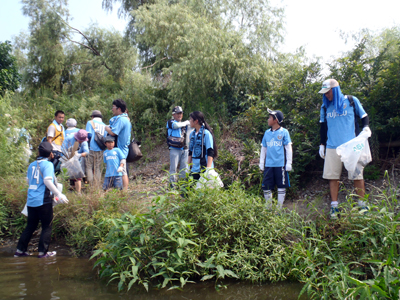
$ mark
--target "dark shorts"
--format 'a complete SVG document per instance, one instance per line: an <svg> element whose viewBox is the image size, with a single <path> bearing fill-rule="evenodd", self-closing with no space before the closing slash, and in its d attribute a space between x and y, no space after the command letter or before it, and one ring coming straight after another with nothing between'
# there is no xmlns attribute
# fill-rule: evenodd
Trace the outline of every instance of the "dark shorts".
<svg viewBox="0 0 400 300"><path fill-rule="evenodd" d="M116 188L122 190L123 188L122 176L117 176L113 177L105 177L103 185L103 190L107 190L111 188Z"/></svg>
<svg viewBox="0 0 400 300"><path fill-rule="evenodd" d="M273 190L276 186L279 188L286 188L290 187L290 183L289 179L288 172L285 171L285 167L265 167L264 174L264 176L262 184L262 190Z"/></svg>
<svg viewBox="0 0 400 300"><path fill-rule="evenodd" d="M200 173L190 173L190 174L193 178L193 179L197 181L198 180L200 179Z"/></svg>

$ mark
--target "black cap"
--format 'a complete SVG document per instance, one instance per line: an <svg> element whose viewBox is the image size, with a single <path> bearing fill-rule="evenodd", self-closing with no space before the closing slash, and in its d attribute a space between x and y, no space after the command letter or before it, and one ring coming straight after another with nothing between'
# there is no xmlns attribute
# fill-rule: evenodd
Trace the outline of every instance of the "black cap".
<svg viewBox="0 0 400 300"><path fill-rule="evenodd" d="M274 116L277 120L279 124L283 121L284 117L283 113L279 110L275 110L273 111L268 108L267 110L269 114Z"/></svg>
<svg viewBox="0 0 400 300"><path fill-rule="evenodd" d="M115 140L115 138L113 136L109 135L107 135L104 140L106 142L114 142Z"/></svg>
<svg viewBox="0 0 400 300"><path fill-rule="evenodd" d="M40 144L38 149L39 151L39 155L42 157L49 157L51 153L53 148L51 144L47 141L45 141Z"/></svg>
<svg viewBox="0 0 400 300"><path fill-rule="evenodd" d="M178 113L183 113L183 110L181 106L175 106L172 111L173 114Z"/></svg>

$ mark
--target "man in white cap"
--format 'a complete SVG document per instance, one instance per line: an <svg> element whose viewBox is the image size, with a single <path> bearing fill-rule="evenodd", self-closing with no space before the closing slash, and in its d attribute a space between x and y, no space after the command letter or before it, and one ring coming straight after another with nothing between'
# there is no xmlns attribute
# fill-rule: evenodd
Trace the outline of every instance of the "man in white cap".
<svg viewBox="0 0 400 300"><path fill-rule="evenodd" d="M339 181L342 170L342 163L340 158L336 152L336 148L354 138L358 135L357 129L357 116L362 119L363 131L370 133L368 116L357 97L343 95L338 82L334 79L328 79L323 82L322 88L318 93L323 94L323 102L320 112L320 118L321 130L320 128L321 141L319 153L324 160L324 165L323 178L329 180L331 200L331 211L330 215L332 219L336 219L338 212L338 203ZM359 198L358 205L367 210L368 208L363 200L365 193L365 189L362 171L358 176L349 173L349 179L354 180L354 185Z"/></svg>
<svg viewBox="0 0 400 300"><path fill-rule="evenodd" d="M176 176L178 164L179 164L179 175L180 179L184 179L186 175L186 172L188 169L187 163L188 159L188 148L186 144L186 137L188 126L191 122L187 121L182 122L183 115L183 111L181 106L175 106L172 111L172 116L173 118L168 121L166 126L167 130L168 137L178 138L174 144L173 140L167 139L168 144L170 152L170 184L173 188L173 184L177 181ZM182 140L182 144L176 143L180 141L178 139Z"/></svg>

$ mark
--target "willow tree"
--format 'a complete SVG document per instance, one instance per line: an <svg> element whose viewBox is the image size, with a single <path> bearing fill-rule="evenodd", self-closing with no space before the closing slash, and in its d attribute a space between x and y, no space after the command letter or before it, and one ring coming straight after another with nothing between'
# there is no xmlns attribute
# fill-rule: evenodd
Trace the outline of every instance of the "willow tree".
<svg viewBox="0 0 400 300"><path fill-rule="evenodd" d="M270 39L257 43L250 42L257 37L259 28L256 23L244 20L239 27L235 26L239 13L233 10L217 8L209 8L193 3L180 2L172 4L168 1L158 1L154 4L139 7L131 13L136 21L137 42L147 45L155 57L154 62L143 67L152 67L155 74L155 78L163 82L170 92L170 97L186 103L194 103L198 109L207 106L219 110L231 107L230 112L235 113L239 108L240 98L249 93L261 94L270 77L273 66L266 53L276 51L273 44L279 42L280 37L273 34L273 30L269 31Z"/></svg>
<svg viewBox="0 0 400 300"><path fill-rule="evenodd" d="M22 0L23 8L23 15L30 17L29 28L30 35L27 50L27 64L24 76L24 83L29 86L34 87L43 87L52 89L56 91L60 91L62 87L61 78L63 72L65 56L64 51L65 34L67 29L65 24L60 17L67 19L69 15L67 7L67 0Z"/></svg>

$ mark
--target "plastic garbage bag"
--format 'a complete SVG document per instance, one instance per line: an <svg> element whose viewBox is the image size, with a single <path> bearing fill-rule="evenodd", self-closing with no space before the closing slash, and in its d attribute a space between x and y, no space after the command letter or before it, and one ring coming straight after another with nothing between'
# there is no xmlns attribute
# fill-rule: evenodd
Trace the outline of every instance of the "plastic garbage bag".
<svg viewBox="0 0 400 300"><path fill-rule="evenodd" d="M219 175L214 169L210 169L200 175L200 178L197 183L195 189L207 188L211 188L211 189L223 187L224 185Z"/></svg>
<svg viewBox="0 0 400 300"><path fill-rule="evenodd" d="M336 151L348 172L349 172L349 178L354 179L362 172L364 168L368 163L372 161L372 158L368 141L368 137L372 135L363 131L355 138L337 147Z"/></svg>
<svg viewBox="0 0 400 300"><path fill-rule="evenodd" d="M86 157L81 157L80 160L80 162L84 176L82 177L86 177Z"/></svg>
<svg viewBox="0 0 400 300"><path fill-rule="evenodd" d="M79 157L74 155L72 158L66 161L63 161L61 168L65 168L67 169L67 173L70 179L75 179L82 178L84 177L84 173L80 162Z"/></svg>

